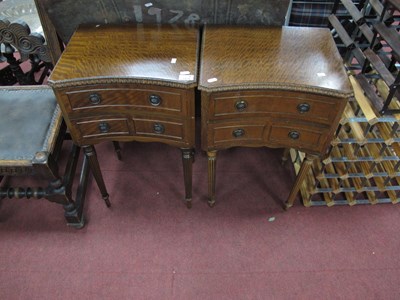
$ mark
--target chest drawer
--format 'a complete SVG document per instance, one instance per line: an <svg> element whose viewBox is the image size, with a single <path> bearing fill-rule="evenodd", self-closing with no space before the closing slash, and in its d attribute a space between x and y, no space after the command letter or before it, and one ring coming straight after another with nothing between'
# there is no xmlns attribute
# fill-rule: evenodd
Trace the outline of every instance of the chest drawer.
<svg viewBox="0 0 400 300"><path fill-rule="evenodd" d="M296 122L281 122L274 120L258 120L248 121L225 121L212 123L208 125L207 134L207 148L220 149L238 146L259 146L286 147L307 150L314 152L318 152L325 148L328 134L329 136L330 128L326 126L311 126L306 123Z"/></svg>
<svg viewBox="0 0 400 300"><path fill-rule="evenodd" d="M97 143L106 140L113 140L130 141L134 140L147 141L153 141L171 143L184 146L194 144L194 136L192 132L194 129L194 119L155 118L145 117L138 115L132 116L101 116L71 120L71 133L75 141L79 141L78 144L84 144Z"/></svg>
<svg viewBox="0 0 400 300"><path fill-rule="evenodd" d="M184 101L184 91L179 89L165 87L143 86L114 84L112 85L95 85L80 87L77 89L70 89L63 91L66 98L66 108L72 112L78 112L88 110L96 111L104 109L118 111L129 109L139 111L147 111L164 113L176 115L185 114L186 108L186 104Z"/></svg>
<svg viewBox="0 0 400 300"><path fill-rule="evenodd" d="M129 126L129 120L126 118L98 118L100 119L79 120L72 123L78 130L79 136L83 138L105 137L111 137L115 136L128 135L132 133Z"/></svg>
<svg viewBox="0 0 400 300"><path fill-rule="evenodd" d="M262 146L264 143L264 135L270 125L263 120L258 120L254 121L231 121L217 122L209 124L207 128L207 137L207 141L202 140L203 145L207 144L209 148L214 148L219 149L237 146L248 146L252 145L257 146Z"/></svg>
<svg viewBox="0 0 400 300"><path fill-rule="evenodd" d="M292 148L314 152L321 152L326 146L327 138L331 128L324 126L310 126L306 124L294 122L272 122L266 137L266 142L272 146Z"/></svg>
<svg viewBox="0 0 400 300"><path fill-rule="evenodd" d="M152 137L164 139L180 140L184 140L186 135L185 130L191 126L183 121L177 121L153 119L133 118L135 129L135 133L137 136Z"/></svg>
<svg viewBox="0 0 400 300"><path fill-rule="evenodd" d="M209 107L209 115L210 119L243 118L248 118L266 116L288 118L300 120L311 121L328 124L334 120L340 107L343 99L339 98L334 98L322 95L297 92L268 90L264 91L261 90L257 91L250 91L228 92L215 93L211 95Z"/></svg>

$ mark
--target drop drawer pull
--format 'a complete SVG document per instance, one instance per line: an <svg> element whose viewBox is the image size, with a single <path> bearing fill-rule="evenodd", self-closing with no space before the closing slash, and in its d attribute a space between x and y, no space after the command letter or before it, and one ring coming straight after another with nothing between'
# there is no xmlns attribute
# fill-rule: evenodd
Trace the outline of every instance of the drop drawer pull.
<svg viewBox="0 0 400 300"><path fill-rule="evenodd" d="M245 130L243 129L237 129L233 131L232 134L235 138L237 138L241 137L245 135Z"/></svg>
<svg viewBox="0 0 400 300"><path fill-rule="evenodd" d="M101 133L108 133L111 127L107 122L100 122L98 126L99 129Z"/></svg>
<svg viewBox="0 0 400 300"><path fill-rule="evenodd" d="M302 104L298 104L297 109L299 113L305 113L309 111L311 107L310 104L306 103L300 103Z"/></svg>
<svg viewBox="0 0 400 300"><path fill-rule="evenodd" d="M90 94L89 96L89 100L91 104L96 105L101 103L101 98L99 94L95 93L94 94Z"/></svg>
<svg viewBox="0 0 400 300"><path fill-rule="evenodd" d="M246 109L248 105L246 101L244 100L240 100L236 102L235 105L236 110L240 112L245 110Z"/></svg>
<svg viewBox="0 0 400 300"><path fill-rule="evenodd" d="M149 97L149 101L152 106L159 106L161 104L162 100L160 96L156 95L150 95Z"/></svg>
<svg viewBox="0 0 400 300"><path fill-rule="evenodd" d="M294 140L295 140L299 139L300 135L301 134L297 131L290 131L288 135L289 137L290 138Z"/></svg>
<svg viewBox="0 0 400 300"><path fill-rule="evenodd" d="M165 131L165 129L164 125L163 125L159 123L154 123L153 128L154 132L158 134L163 134Z"/></svg>

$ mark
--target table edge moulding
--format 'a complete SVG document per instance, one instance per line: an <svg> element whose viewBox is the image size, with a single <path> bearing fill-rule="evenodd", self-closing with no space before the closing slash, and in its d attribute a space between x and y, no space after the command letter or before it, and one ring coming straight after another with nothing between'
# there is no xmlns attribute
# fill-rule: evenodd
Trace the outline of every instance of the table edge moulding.
<svg viewBox="0 0 400 300"><path fill-rule="evenodd" d="M353 93L340 56L328 28L284 27L250 27L205 25L203 30L198 89L202 92L202 126L202 148L208 154L208 202L211 207L215 205L216 175L216 159L218 150L239 146L252 147L272 147L293 148L303 151L307 154L285 204L285 209L292 206L300 187L314 159L325 155L338 124L346 103ZM308 144L301 140L309 139Z"/></svg>
<svg viewBox="0 0 400 300"><path fill-rule="evenodd" d="M49 84L54 90L74 143L82 147L104 200L110 205L108 193L101 172L94 145L106 141L161 142L181 149L182 155L186 205L191 208L192 190L192 167L195 143L195 94L194 89L197 85L199 38L198 27L159 25L122 24L120 25L82 25L75 31L49 79Z"/></svg>

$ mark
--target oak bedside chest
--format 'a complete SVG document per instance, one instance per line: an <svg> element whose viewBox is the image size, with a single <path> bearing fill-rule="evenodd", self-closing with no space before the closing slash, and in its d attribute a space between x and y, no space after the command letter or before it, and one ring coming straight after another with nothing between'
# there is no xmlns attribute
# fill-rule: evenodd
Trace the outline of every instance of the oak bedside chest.
<svg viewBox="0 0 400 300"><path fill-rule="evenodd" d="M198 88L202 91L202 149L208 153L208 165L209 205L213 206L215 202L216 157L218 150L239 146L254 147L266 146L271 147L294 148L302 151L307 154L286 203L286 207L292 206L302 181L314 159L325 154L336 129L346 103L352 92L342 61L329 30L324 28L285 27L281 28L250 27L205 26L203 33L199 84Z"/></svg>
<svg viewBox="0 0 400 300"><path fill-rule="evenodd" d="M107 192L93 145L106 141L117 141L162 142L182 149L186 203L190 208L192 195L192 168L195 128L194 118L195 102L194 89L197 85L198 48L199 34L195 28L125 24L126 25L81 25L73 35L50 77L49 83L53 88L74 142L83 148L104 200L109 205Z"/></svg>

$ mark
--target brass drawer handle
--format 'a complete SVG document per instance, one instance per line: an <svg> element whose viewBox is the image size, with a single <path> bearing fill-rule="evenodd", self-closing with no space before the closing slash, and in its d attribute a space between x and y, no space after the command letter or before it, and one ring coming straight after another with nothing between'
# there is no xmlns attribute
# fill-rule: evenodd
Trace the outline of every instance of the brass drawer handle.
<svg viewBox="0 0 400 300"><path fill-rule="evenodd" d="M245 130L243 129L237 129L233 131L232 134L235 138L237 138L241 137L245 135Z"/></svg>
<svg viewBox="0 0 400 300"><path fill-rule="evenodd" d="M94 94L90 94L89 96L89 100L91 104L96 105L101 103L101 98L99 94L95 93Z"/></svg>
<svg viewBox="0 0 400 300"><path fill-rule="evenodd" d="M288 135L289 137L290 138L294 140L295 140L299 139L300 135L301 134L297 131L290 131Z"/></svg>
<svg viewBox="0 0 400 300"><path fill-rule="evenodd" d="M154 123L153 128L154 132L158 134L163 134L165 131L165 129L164 125L163 125L159 123Z"/></svg>
<svg viewBox="0 0 400 300"><path fill-rule="evenodd" d="M235 105L236 110L240 112L244 111L247 107L248 105L246 101L244 100L240 100L236 102Z"/></svg>
<svg viewBox="0 0 400 300"><path fill-rule="evenodd" d="M159 106L161 104L162 100L160 96L156 95L150 95L149 97L149 101L152 106Z"/></svg>
<svg viewBox="0 0 400 300"><path fill-rule="evenodd" d="M298 104L297 109L299 113L305 113L309 111L311 107L310 104L306 103L300 103L302 104Z"/></svg>
<svg viewBox="0 0 400 300"><path fill-rule="evenodd" d="M101 133L108 133L111 127L107 122L100 122L98 126L99 129Z"/></svg>

